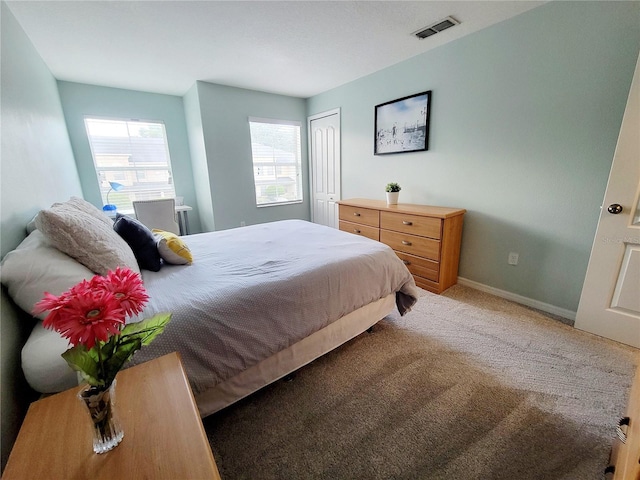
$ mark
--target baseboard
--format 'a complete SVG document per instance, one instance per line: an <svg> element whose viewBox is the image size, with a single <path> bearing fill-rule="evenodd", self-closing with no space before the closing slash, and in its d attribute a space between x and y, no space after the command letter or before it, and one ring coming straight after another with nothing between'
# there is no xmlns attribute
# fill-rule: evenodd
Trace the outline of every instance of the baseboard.
<svg viewBox="0 0 640 480"><path fill-rule="evenodd" d="M458 283L461 285L476 289L533 308L570 320L574 323L576 316L576 312L549 304L490 286L479 283L462 277L458 277Z"/></svg>

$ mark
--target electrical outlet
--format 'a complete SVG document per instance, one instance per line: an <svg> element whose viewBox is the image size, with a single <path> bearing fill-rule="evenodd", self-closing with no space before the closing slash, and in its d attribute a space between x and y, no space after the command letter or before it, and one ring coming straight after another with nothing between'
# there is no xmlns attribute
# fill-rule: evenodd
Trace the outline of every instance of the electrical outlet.
<svg viewBox="0 0 640 480"><path fill-rule="evenodd" d="M241 227L247 226L246 225L245 221L241 221L240 224Z"/></svg>
<svg viewBox="0 0 640 480"><path fill-rule="evenodd" d="M517 265L518 263L519 258L519 254L514 252L510 252L508 256L508 264L511 265Z"/></svg>

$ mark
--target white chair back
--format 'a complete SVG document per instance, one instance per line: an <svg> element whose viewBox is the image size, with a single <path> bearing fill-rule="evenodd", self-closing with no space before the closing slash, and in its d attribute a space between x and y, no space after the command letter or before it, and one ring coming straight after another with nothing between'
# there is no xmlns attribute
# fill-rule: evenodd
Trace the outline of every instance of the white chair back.
<svg viewBox="0 0 640 480"><path fill-rule="evenodd" d="M176 220L175 199L170 198L166 199L133 201L135 215L138 220L150 229L159 229L171 232L180 235L180 229Z"/></svg>

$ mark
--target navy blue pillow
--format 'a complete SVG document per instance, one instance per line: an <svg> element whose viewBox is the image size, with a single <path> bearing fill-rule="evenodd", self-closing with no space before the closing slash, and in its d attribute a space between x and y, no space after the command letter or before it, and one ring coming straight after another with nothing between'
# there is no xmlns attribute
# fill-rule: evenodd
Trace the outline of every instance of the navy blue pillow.
<svg viewBox="0 0 640 480"><path fill-rule="evenodd" d="M157 242L153 234L147 227L137 220L122 214L117 214L114 229L130 246L138 263L140 268L156 272L160 270L162 263L160 255L157 248Z"/></svg>

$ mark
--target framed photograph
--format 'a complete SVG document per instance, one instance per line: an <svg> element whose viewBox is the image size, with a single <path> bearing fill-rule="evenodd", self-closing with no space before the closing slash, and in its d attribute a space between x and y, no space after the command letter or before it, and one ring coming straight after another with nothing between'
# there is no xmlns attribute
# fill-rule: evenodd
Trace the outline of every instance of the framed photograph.
<svg viewBox="0 0 640 480"><path fill-rule="evenodd" d="M431 91L426 91L375 106L375 130L374 153L376 155L422 151L428 150L429 126Z"/></svg>

